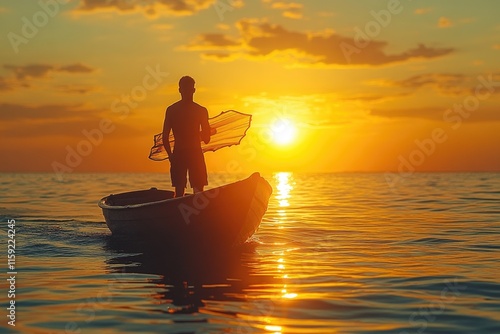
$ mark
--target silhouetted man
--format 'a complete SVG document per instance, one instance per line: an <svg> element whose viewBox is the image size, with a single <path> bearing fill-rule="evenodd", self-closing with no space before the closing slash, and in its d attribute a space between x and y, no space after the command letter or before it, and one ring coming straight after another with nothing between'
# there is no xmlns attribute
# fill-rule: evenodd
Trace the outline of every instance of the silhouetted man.
<svg viewBox="0 0 500 334"><path fill-rule="evenodd" d="M170 161L171 166L170 169L172 184L175 188L175 197L179 197L183 196L187 183L187 177L188 171L190 184L195 193L203 191L204 186L208 184L207 173L204 157L201 148L201 140L208 144L210 140L210 127L208 121L208 112L206 108L198 104L193 101L193 96L195 92L195 83L194 79L188 76L183 76L179 82L179 91L181 95L181 100L173 104L167 108L163 129L163 143ZM175 139L174 143L173 154L168 140L171 130Z"/></svg>

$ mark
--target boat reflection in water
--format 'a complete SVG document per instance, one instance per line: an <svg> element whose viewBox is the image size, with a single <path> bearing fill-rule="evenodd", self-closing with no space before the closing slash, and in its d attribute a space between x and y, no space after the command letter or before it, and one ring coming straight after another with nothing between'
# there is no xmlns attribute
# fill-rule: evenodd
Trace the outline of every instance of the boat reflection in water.
<svg viewBox="0 0 500 334"><path fill-rule="evenodd" d="M149 244L142 240L134 240L128 237L116 237L109 237L106 246L108 251L116 252L117 256L106 261L107 266L111 272L125 274L116 276L121 281L120 286L125 289L130 288L137 288L137 281L127 279L134 276L145 282L144 288L149 290L154 286L152 297L160 303L159 311L172 314L179 313L193 313L198 312L200 307L206 306L204 301L244 301L243 290L248 288L251 281L249 272L250 268L241 261L242 257L248 258L254 256L256 242L250 242L239 248L224 252L220 251L208 253L198 249L194 245L189 251L185 247L182 253L177 253L170 248L155 244ZM131 287L126 287L129 282ZM125 282L119 278L125 278Z"/></svg>

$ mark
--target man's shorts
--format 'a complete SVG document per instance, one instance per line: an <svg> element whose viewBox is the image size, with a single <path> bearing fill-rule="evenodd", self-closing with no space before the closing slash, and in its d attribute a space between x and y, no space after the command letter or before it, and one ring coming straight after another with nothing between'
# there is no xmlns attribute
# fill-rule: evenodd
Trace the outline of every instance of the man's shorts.
<svg viewBox="0 0 500 334"><path fill-rule="evenodd" d="M171 174L172 186L177 187L186 187L187 183L187 174L189 171L189 181L192 188L200 188L208 184L207 171L203 153L201 149L189 149L185 150L174 150L173 155L173 161L171 161L170 174Z"/></svg>

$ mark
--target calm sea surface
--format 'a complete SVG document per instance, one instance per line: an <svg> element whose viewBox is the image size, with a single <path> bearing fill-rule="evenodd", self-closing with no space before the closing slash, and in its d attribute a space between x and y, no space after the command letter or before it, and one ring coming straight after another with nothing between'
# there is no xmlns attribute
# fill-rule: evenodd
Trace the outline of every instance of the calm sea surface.
<svg viewBox="0 0 500 334"><path fill-rule="evenodd" d="M264 175L274 188L267 213L256 235L243 249L222 255L184 259L182 254L155 252L145 245L111 237L96 201L107 194L153 187L169 188L168 174L69 174L61 183L51 174L0 174L1 268L1 314L0 333L11 333L353 333L500 333L500 174L475 173L465 174L415 174L393 189L387 185L384 174L304 174L279 173ZM8 326L7 244L8 220L15 219L16 261L15 301L16 309L15 327ZM221 185L245 176L217 174L210 176L211 186Z"/></svg>

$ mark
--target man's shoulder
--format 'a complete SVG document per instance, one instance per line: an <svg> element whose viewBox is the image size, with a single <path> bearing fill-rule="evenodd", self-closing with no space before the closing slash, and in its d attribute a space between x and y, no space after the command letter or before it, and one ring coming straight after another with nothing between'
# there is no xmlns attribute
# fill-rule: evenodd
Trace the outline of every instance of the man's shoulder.
<svg viewBox="0 0 500 334"><path fill-rule="evenodd" d="M169 109L177 109L184 108L187 106L189 106L189 104L186 105L182 100L180 100L176 102L167 107L167 111ZM201 109L206 110L206 107L203 106L193 101L191 104L192 108L194 105L195 109Z"/></svg>
<svg viewBox="0 0 500 334"><path fill-rule="evenodd" d="M171 110L175 110L180 108L180 104L181 102L180 100L176 102L167 107L167 111Z"/></svg>
<svg viewBox="0 0 500 334"><path fill-rule="evenodd" d="M194 103L196 112L201 116L208 114L208 109L205 107L195 102L192 103Z"/></svg>
<svg viewBox="0 0 500 334"><path fill-rule="evenodd" d="M207 110L207 108L193 101L193 105L194 105L196 109L204 111L205 110Z"/></svg>

